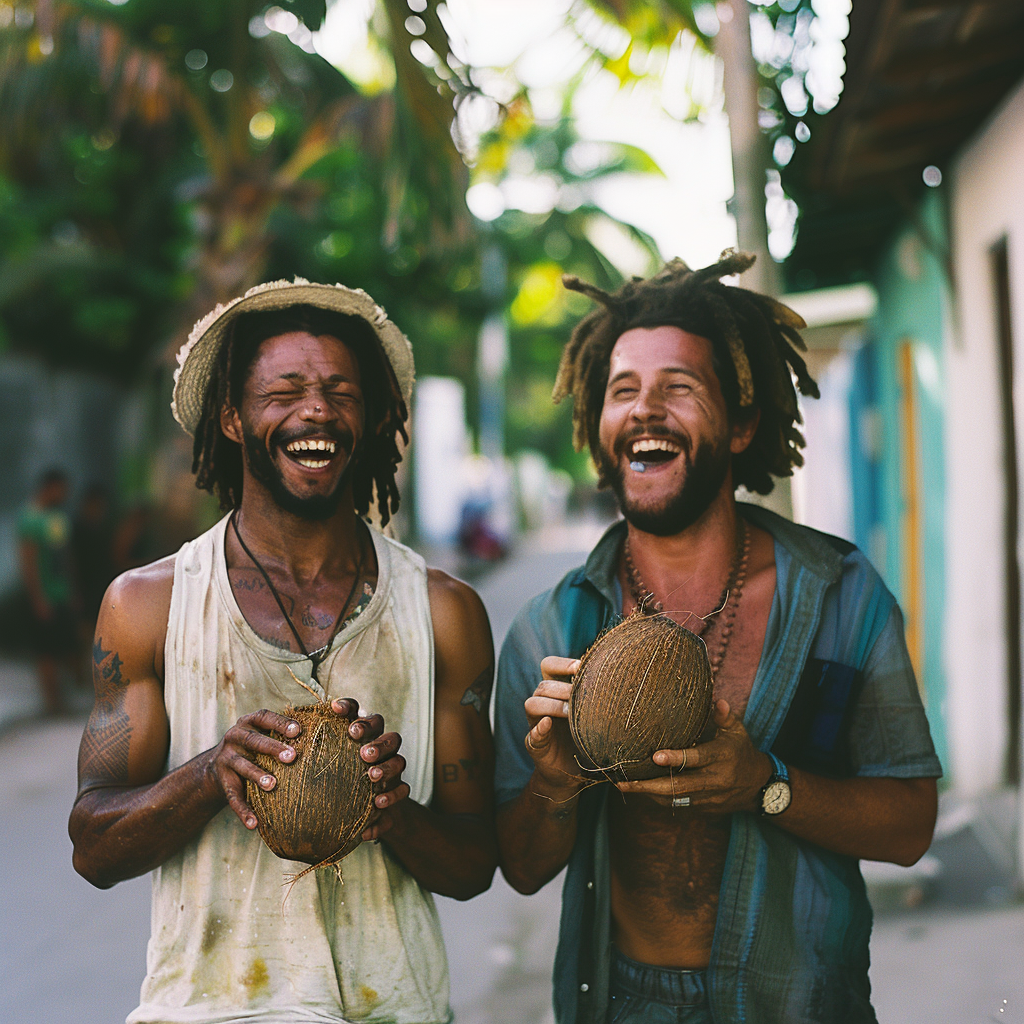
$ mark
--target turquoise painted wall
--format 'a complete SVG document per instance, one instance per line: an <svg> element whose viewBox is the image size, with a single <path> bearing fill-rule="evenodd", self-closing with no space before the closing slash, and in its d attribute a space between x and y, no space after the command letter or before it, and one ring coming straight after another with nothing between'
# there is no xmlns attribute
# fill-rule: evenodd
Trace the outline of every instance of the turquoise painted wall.
<svg viewBox="0 0 1024 1024"><path fill-rule="evenodd" d="M905 607L903 518L906 506L900 359L900 346L905 341L912 343L916 395L922 567L923 633L921 678L932 735L944 766L948 760L944 708L946 691L942 647L945 583L944 560L944 410L946 387L943 346L949 291L941 259L934 250L946 251L948 235L942 190L929 190L917 212L927 243L909 222L897 231L873 275L880 302L872 324L871 355L874 361L874 386L880 430L876 467L877 477L876 528L885 544L874 546L880 572L900 602Z"/></svg>

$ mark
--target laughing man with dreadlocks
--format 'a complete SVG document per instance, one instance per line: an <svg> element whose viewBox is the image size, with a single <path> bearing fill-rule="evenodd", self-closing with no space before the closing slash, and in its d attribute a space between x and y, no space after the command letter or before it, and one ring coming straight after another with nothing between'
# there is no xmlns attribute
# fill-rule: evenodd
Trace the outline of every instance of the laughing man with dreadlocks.
<svg viewBox="0 0 1024 1024"><path fill-rule="evenodd" d="M385 525L400 499L394 479L414 375L410 343L364 292L296 280L260 286L199 322L180 354L172 411L193 439L197 484L216 493L227 516L173 557L130 572L111 584L99 616L94 648L96 702L81 743L78 796L70 821L76 869L100 888L153 869L153 918L141 1004L131 1022L339 1022L369 1020L445 1024L450 1021L447 964L431 891L465 900L488 887L496 864L489 713L493 652L486 614L477 595L365 521L369 513ZM343 860L343 874L277 858L261 840L246 786L272 790L307 741L290 711L314 701L329 701L358 748L378 795L362 843ZM311 812L335 795L308 779ZM273 772L257 765L257 753L281 763Z"/></svg>
<svg viewBox="0 0 1024 1024"><path fill-rule="evenodd" d="M719 263L694 273L676 259L650 280L635 280L610 294L567 276L565 284L599 303L575 330L563 354L553 397L572 396L575 444L589 446L603 484L614 490L624 518L602 537L585 564L524 607L508 635L499 664L496 707L498 833L502 870L516 890L532 894L568 865L554 983L558 1024L874 1022L868 979L869 910L858 859L913 864L929 845L936 813L936 778L940 773L907 653L899 608L871 566L855 547L734 499L737 485L763 494L802 461L796 385L804 395L818 395L801 356L800 317L771 298L720 281L749 267L754 258L727 252ZM664 776L640 782L584 779L567 723L568 701L579 659L601 631L633 612L666 615L704 637L714 680L713 726L692 749L651 752Z"/></svg>

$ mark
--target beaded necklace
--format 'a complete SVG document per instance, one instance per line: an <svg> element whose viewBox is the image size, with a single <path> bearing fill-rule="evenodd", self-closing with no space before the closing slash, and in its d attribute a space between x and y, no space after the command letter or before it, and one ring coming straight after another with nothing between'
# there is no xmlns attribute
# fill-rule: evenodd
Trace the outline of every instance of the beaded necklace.
<svg viewBox="0 0 1024 1024"><path fill-rule="evenodd" d="M709 657L712 672L716 676L724 661L732 635L746 577L749 559L750 543L750 531L745 521L739 517L735 553L728 577L715 610L702 617L703 626L695 633L703 639L711 624L711 620L724 613L720 629L717 648ZM663 611L663 604L645 584L632 558L628 534L624 546L624 561L633 600L642 614L656 614Z"/></svg>

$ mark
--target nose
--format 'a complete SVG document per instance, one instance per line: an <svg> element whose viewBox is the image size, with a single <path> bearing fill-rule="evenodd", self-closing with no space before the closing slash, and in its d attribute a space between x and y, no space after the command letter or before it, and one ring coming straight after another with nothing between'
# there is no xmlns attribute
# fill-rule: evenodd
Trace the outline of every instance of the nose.
<svg viewBox="0 0 1024 1024"><path fill-rule="evenodd" d="M632 419L643 423L662 420L666 417L666 407L663 394L660 388L655 385L642 385L639 389L634 403L630 413Z"/></svg>
<svg viewBox="0 0 1024 1024"><path fill-rule="evenodd" d="M320 389L314 387L306 390L299 413L300 418L308 422L319 423L327 422L331 417L330 404L325 398Z"/></svg>

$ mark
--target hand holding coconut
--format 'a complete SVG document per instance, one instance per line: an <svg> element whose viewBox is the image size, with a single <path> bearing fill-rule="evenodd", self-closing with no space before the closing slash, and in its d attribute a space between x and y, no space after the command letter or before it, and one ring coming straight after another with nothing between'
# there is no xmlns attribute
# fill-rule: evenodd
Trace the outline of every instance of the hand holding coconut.
<svg viewBox="0 0 1024 1024"><path fill-rule="evenodd" d="M580 790L585 781L579 768L576 749L568 725L568 707L573 684L571 679L580 666L580 660L550 656L541 661L542 680L531 697L524 704L531 728L525 739L525 744L535 764L535 781L543 790L543 795L556 799L571 798Z"/></svg>
<svg viewBox="0 0 1024 1024"><path fill-rule="evenodd" d="M673 807L673 800L683 797L690 798L690 807L707 813L724 814L742 811L757 811L760 807L760 794L773 769L769 757L754 747L745 728L726 700L719 699L713 707L712 720L717 730L713 740L682 750L659 749L653 756L655 764L670 769L670 774L651 779L618 782L617 787L622 793L642 794L665 806Z"/></svg>
<svg viewBox="0 0 1024 1024"><path fill-rule="evenodd" d="M269 766L275 760L286 766L296 759L296 748L287 742L298 739L302 732L302 726L292 718L264 709L241 717L228 731L213 752L210 769L227 802L246 828L255 829L258 825L257 817L246 795L246 781L265 792L271 792L279 781ZM359 750L360 758L371 767L366 774L378 791L373 804L377 810L384 810L408 794L409 787L400 780L406 762L397 752L402 740L397 733L383 734L384 722L380 715L358 718L358 701L350 698L333 700L331 707L335 714L349 719L348 734L354 741L368 741ZM388 821L375 820L362 834L362 840L376 839L388 829Z"/></svg>

